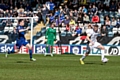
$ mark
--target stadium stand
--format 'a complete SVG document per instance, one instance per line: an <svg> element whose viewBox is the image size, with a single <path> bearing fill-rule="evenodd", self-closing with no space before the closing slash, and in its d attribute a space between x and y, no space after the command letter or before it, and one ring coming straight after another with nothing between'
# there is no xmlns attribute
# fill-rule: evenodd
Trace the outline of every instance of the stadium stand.
<svg viewBox="0 0 120 80"><path fill-rule="evenodd" d="M61 36L66 37L72 37L69 39L74 39L79 36L72 36L72 34L74 34L77 26L81 26L79 27L83 29L82 30L81 36L85 36L85 30L86 30L88 25L91 24L91 25L96 24L100 25L99 26L100 29L101 27L101 25L105 25L107 27L108 31L108 36L105 36L112 38L116 36L119 36L120 32L120 1L118 0L107 0L109 1L103 0L60 0L25 0L21 1L17 0L1 0L0 3L0 17L36 17L36 19L34 19L34 23L33 24L34 28L33 29L34 39L37 39L44 35L47 27L49 27L49 24L52 22L56 23L56 28L57 32L61 31ZM6 20L0 19L0 35L3 35L12 34L12 32L14 28L17 24L17 20ZM31 31L27 31L25 37L28 39L26 40L30 40L31 36L30 38ZM30 21L26 19L26 23L25 26L31 26L31 22ZM111 21L114 17L115 21ZM95 15L97 15L97 20L96 18ZM12 41L8 41L5 43L10 42ZM28 2L29 4L29 5L27 4ZM83 17L78 17L81 16ZM11 40L13 39L8 39Z"/></svg>

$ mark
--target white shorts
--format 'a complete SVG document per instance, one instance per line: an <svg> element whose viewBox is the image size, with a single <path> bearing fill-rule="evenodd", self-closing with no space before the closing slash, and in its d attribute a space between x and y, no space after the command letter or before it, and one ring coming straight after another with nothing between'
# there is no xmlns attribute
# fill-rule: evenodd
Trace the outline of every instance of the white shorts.
<svg viewBox="0 0 120 80"><path fill-rule="evenodd" d="M91 49L96 48L100 45L102 45L98 42L94 42L94 44L89 46L90 48Z"/></svg>

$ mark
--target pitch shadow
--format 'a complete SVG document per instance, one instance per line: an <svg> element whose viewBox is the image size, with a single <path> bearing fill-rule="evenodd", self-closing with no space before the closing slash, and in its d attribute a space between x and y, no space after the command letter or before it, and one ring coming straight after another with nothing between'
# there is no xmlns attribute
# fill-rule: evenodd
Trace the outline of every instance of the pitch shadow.
<svg viewBox="0 0 120 80"><path fill-rule="evenodd" d="M30 62L18 61L15 63L30 63Z"/></svg>
<svg viewBox="0 0 120 80"><path fill-rule="evenodd" d="M86 63L84 64L94 64L96 63L92 63L90 62L88 63L88 62Z"/></svg>

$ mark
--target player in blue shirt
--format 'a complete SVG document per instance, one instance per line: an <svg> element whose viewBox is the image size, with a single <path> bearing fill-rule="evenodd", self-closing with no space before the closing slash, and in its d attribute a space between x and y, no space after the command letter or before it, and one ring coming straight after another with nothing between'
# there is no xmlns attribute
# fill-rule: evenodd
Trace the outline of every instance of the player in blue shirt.
<svg viewBox="0 0 120 80"><path fill-rule="evenodd" d="M15 32L16 32L18 36L16 40L17 41L16 45L17 49L13 49L12 51L8 51L8 53L6 53L6 58L7 56L7 55L11 53L15 53L19 52L19 51L21 47L21 46L25 46L29 49L30 61L36 61L36 59L32 58L32 47L31 46L25 38L24 34L25 36L25 31L26 31L30 28L28 26L25 30L24 28L24 20L22 19L21 18L18 22L18 26L16 28Z"/></svg>

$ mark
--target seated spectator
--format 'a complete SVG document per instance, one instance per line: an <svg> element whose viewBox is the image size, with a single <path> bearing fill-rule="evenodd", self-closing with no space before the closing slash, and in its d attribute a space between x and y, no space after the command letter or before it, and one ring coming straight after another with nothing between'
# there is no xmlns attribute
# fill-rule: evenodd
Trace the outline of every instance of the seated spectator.
<svg viewBox="0 0 120 80"><path fill-rule="evenodd" d="M102 25L101 29L100 33L101 31L101 35L102 37L107 36L108 32L108 30L106 26L104 25Z"/></svg>
<svg viewBox="0 0 120 80"><path fill-rule="evenodd" d="M111 22L108 16L106 16L105 21L105 25L110 26Z"/></svg>
<svg viewBox="0 0 120 80"><path fill-rule="evenodd" d="M120 19L118 17L117 21L117 25L116 25L119 29L120 25Z"/></svg>
<svg viewBox="0 0 120 80"><path fill-rule="evenodd" d="M32 11L32 9L30 5L28 3L26 6L26 9L24 10L28 11Z"/></svg>
<svg viewBox="0 0 120 80"><path fill-rule="evenodd" d="M36 3L36 9L40 6L41 7L42 5L39 0L37 5Z"/></svg>
<svg viewBox="0 0 120 80"><path fill-rule="evenodd" d="M120 16L120 7L119 5L118 12L119 18Z"/></svg>
<svg viewBox="0 0 120 80"><path fill-rule="evenodd" d="M88 14L92 14L92 7L93 6L89 5L88 12Z"/></svg>
<svg viewBox="0 0 120 80"><path fill-rule="evenodd" d="M65 26L66 25L69 24L70 20L69 16L64 17L66 18L64 21Z"/></svg>
<svg viewBox="0 0 120 80"><path fill-rule="evenodd" d="M90 24L89 23L86 30L85 31L87 32L84 32L88 35L91 35L91 32L90 32L93 26Z"/></svg>
<svg viewBox="0 0 120 80"><path fill-rule="evenodd" d="M94 16L92 18L92 22L94 23L98 23L99 21L100 20L98 15L94 14Z"/></svg>
<svg viewBox="0 0 120 80"><path fill-rule="evenodd" d="M78 17L77 22L79 23L83 23L83 18L81 14L79 14Z"/></svg>
<svg viewBox="0 0 120 80"><path fill-rule="evenodd" d="M78 10L81 11L82 11L83 8L81 7L80 6Z"/></svg>
<svg viewBox="0 0 120 80"><path fill-rule="evenodd" d="M66 31L69 32L70 32L70 27L68 23L66 26Z"/></svg>
<svg viewBox="0 0 120 80"><path fill-rule="evenodd" d="M103 43L104 45L107 39L108 33L108 31L107 26L103 25L102 26L100 32L101 32L101 36L99 38L100 43L101 41L105 41Z"/></svg>
<svg viewBox="0 0 120 80"><path fill-rule="evenodd" d="M50 13L50 18L49 16L50 23L55 21L55 16L54 18L53 13Z"/></svg>
<svg viewBox="0 0 120 80"><path fill-rule="evenodd" d="M86 14L84 14L83 19L84 24L85 23L89 23L90 21L89 16Z"/></svg>
<svg viewBox="0 0 120 80"><path fill-rule="evenodd" d="M56 16L54 17L59 16L60 12L60 10L59 12L56 8L55 11L54 16Z"/></svg>
<svg viewBox="0 0 120 80"><path fill-rule="evenodd" d="M75 9L73 14L74 16L75 21L77 22L78 15L78 11Z"/></svg>
<svg viewBox="0 0 120 80"><path fill-rule="evenodd" d="M70 10L69 15L70 18L74 18L73 14L73 10Z"/></svg>
<svg viewBox="0 0 120 80"><path fill-rule="evenodd" d="M92 8L92 13L95 14L97 14L98 10L98 9L94 4Z"/></svg>
<svg viewBox="0 0 120 80"><path fill-rule="evenodd" d="M105 25L107 26L108 30L111 30L112 29L111 22L108 16L106 16Z"/></svg>
<svg viewBox="0 0 120 80"><path fill-rule="evenodd" d="M72 17L69 23L70 29L72 33L75 29L75 21Z"/></svg>
<svg viewBox="0 0 120 80"><path fill-rule="evenodd" d="M66 4L64 10L66 15L69 15L69 9L67 5Z"/></svg>
<svg viewBox="0 0 120 80"><path fill-rule="evenodd" d="M117 23L116 19L113 17L111 22L111 26L114 27L116 27Z"/></svg>
<svg viewBox="0 0 120 80"><path fill-rule="evenodd" d="M86 6L83 6L82 12L86 14L87 14L88 10L84 7Z"/></svg>
<svg viewBox="0 0 120 80"><path fill-rule="evenodd" d="M110 4L110 9L111 11L115 11L116 9L116 5L113 1L111 5Z"/></svg>
<svg viewBox="0 0 120 80"><path fill-rule="evenodd" d="M82 32L82 29L79 25L78 23L75 30L75 33L71 36L80 36Z"/></svg>
<svg viewBox="0 0 120 80"><path fill-rule="evenodd" d="M98 9L99 11L103 11L106 10L105 8L103 3L101 1L98 5ZM109 6L108 9L106 9L109 10Z"/></svg>
<svg viewBox="0 0 120 80"><path fill-rule="evenodd" d="M34 12L33 18L34 16L34 22L37 23L39 19L38 15L36 14L39 12Z"/></svg>

